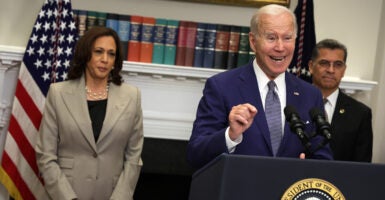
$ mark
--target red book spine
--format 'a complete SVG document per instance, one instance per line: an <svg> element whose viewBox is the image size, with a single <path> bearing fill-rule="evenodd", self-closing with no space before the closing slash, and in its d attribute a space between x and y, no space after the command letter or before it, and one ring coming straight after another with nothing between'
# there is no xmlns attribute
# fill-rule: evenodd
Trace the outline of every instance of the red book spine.
<svg viewBox="0 0 385 200"><path fill-rule="evenodd" d="M152 63L153 46L154 30L156 20L152 17L143 17L142 25L141 44L140 58L140 62Z"/></svg>
<svg viewBox="0 0 385 200"><path fill-rule="evenodd" d="M180 21L179 25L178 38L176 52L176 59L175 64L180 66L184 66L185 65L186 49L187 31L187 27L189 22L185 21Z"/></svg>
<svg viewBox="0 0 385 200"><path fill-rule="evenodd" d="M240 34L240 27L238 26L231 26L230 32L229 43L228 52L227 69L237 68L237 61L239 48Z"/></svg>
<svg viewBox="0 0 385 200"><path fill-rule="evenodd" d="M128 44L128 51L127 60L129 61L133 61L138 62L140 61L141 43L140 45L141 36L141 32L143 16L133 16L135 15L131 16L130 27L130 36Z"/></svg>
<svg viewBox="0 0 385 200"><path fill-rule="evenodd" d="M224 25L218 25L217 27L216 38L215 53L214 68L225 69L226 69L229 43L230 31L230 26Z"/></svg>
<svg viewBox="0 0 385 200"><path fill-rule="evenodd" d="M186 36L186 47L185 66L193 66L194 59L195 45L197 30L197 23L195 22L189 22L188 24Z"/></svg>

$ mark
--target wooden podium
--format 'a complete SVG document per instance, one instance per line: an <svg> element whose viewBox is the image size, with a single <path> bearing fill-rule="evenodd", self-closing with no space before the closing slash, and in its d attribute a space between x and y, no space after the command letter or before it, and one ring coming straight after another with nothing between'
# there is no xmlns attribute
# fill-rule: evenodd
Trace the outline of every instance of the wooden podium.
<svg viewBox="0 0 385 200"><path fill-rule="evenodd" d="M375 199L385 199L385 165L365 163L336 161L316 160L304 160L289 158L276 158L226 154L222 154L204 167L193 174L190 191L189 200L254 200L259 199L264 200L315 199L352 200Z"/></svg>

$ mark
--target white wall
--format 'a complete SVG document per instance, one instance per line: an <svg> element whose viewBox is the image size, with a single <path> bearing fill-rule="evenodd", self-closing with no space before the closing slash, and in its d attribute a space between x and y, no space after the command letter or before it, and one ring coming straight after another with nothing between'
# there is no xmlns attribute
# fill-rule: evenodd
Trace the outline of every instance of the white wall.
<svg viewBox="0 0 385 200"><path fill-rule="evenodd" d="M375 105L371 108L375 111L373 116L374 120L374 147L373 152L375 156L373 161L378 162L385 163L385 148L379 148L384 146L385 142L385 133L384 135L385 125L384 121L385 117L385 89L384 91L385 83L385 23L385 2L383 2L382 9L382 14L380 23L380 27L378 40L377 44L378 44L376 51L376 59L373 72L374 72L373 79L379 83L379 87L376 87L373 92L372 105Z"/></svg>
<svg viewBox="0 0 385 200"><path fill-rule="evenodd" d="M346 44L349 51L346 76L376 81L380 83L373 92L366 92L356 95L357 98L373 108L374 122L376 141L374 161L385 163L384 155L381 155L380 141L384 140L383 132L385 127L382 122L385 108L381 104L385 99L385 95L379 92L381 88L385 87L381 79L385 77L384 62L384 24L384 19L385 5L384 0L372 0L368 1L356 0L314 0L314 10L317 41L326 38L334 38ZM251 15L258 8L213 5L209 4L191 3L166 0L88 0L72 0L73 9L92 10L124 14L149 16L206 22L231 24L247 26ZM0 0L0 45L6 45L24 47L27 43L34 22L44 0ZM298 0L291 0L290 9L294 10ZM377 52L382 49L382 53Z"/></svg>

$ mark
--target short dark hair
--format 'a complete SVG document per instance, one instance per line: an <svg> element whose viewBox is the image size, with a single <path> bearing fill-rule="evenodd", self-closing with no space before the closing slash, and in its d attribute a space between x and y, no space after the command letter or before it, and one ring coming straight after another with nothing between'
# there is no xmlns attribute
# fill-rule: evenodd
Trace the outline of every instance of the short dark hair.
<svg viewBox="0 0 385 200"><path fill-rule="evenodd" d="M313 61L315 61L319 55L319 50L324 48L327 49L333 49L331 50L338 49L343 50L344 54L344 62L346 62L347 58L347 49L345 45L334 39L324 39L317 43L315 47L312 52L311 59Z"/></svg>
<svg viewBox="0 0 385 200"><path fill-rule="evenodd" d="M85 71L87 63L91 59L92 55L92 49L94 44L97 39L103 36L112 36L115 42L116 46L116 54L114 66L113 70L110 73L110 81L120 86L123 81L122 76L119 74L122 69L123 63L122 50L121 43L118 35L113 29L105 27L100 26L96 26L86 31L86 32L78 41L76 45L74 55L70 67L68 74L68 80L77 79L81 77Z"/></svg>

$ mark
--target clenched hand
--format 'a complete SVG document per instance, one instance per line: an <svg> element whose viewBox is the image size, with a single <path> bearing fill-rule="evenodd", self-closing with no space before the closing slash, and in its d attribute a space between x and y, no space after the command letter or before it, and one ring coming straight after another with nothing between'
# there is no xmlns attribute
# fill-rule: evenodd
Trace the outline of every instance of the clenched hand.
<svg viewBox="0 0 385 200"><path fill-rule="evenodd" d="M246 104L242 104L235 106L233 106L230 112L229 117L229 127L230 125L229 131L229 135L231 140L235 140L236 139L245 131L250 127L253 121L254 117L257 113L257 109L252 105L248 103L244 103Z"/></svg>

